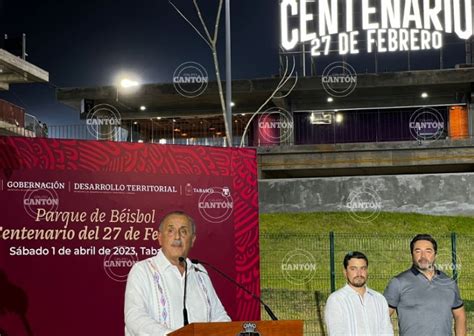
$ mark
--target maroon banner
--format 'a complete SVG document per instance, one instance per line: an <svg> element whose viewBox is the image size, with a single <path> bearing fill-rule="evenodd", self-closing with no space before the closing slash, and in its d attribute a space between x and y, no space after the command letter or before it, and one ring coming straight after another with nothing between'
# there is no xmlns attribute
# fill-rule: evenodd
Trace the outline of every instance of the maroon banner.
<svg viewBox="0 0 474 336"><path fill-rule="evenodd" d="M124 335L123 303L127 273L136 261L155 255L159 246L157 241L158 223L165 214L173 210L184 210L196 219L197 239L189 257L205 260L227 273L256 294L260 292L259 273L258 206L256 156L255 150L205 147L107 142L0 137L0 200L2 208L0 223L0 335L46 335ZM216 290L232 320L257 320L261 317L259 303L209 269Z"/></svg>

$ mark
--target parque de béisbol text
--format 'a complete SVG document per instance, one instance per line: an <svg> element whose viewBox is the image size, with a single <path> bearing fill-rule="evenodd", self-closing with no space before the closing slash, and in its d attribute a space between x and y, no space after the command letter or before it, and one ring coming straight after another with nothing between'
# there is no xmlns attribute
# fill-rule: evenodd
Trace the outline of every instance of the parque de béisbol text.
<svg viewBox="0 0 474 336"><path fill-rule="evenodd" d="M282 0L280 4L281 38L281 45L286 50L291 50L299 44L308 42L312 44L311 51L312 56L326 55L330 52L331 43L337 43L339 54L356 54L363 48L368 52L385 52L439 49L443 46L443 33L455 33L459 38L467 40L473 35L472 16L472 0L347 0L339 2L338 0ZM358 42L363 40L366 45L362 46ZM359 26L361 30L355 29Z"/></svg>

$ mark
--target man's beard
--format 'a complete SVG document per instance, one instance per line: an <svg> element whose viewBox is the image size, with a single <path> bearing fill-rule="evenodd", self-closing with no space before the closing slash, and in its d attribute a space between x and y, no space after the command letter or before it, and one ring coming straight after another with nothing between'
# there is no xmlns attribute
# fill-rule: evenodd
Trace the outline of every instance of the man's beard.
<svg viewBox="0 0 474 336"><path fill-rule="evenodd" d="M421 258L415 262L415 266L419 269L423 271L435 270L434 269L434 260L431 264L426 258Z"/></svg>
<svg viewBox="0 0 474 336"><path fill-rule="evenodd" d="M366 278L358 276L358 277L353 278L351 282L350 280L349 282L352 286L360 288L360 287L364 287L366 283ZM360 281L356 281L359 279L360 279Z"/></svg>

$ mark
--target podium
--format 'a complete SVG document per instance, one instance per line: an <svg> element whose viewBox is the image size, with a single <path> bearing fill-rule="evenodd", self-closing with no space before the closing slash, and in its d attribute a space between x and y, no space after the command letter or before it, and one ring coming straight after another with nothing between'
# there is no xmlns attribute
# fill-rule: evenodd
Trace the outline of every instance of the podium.
<svg viewBox="0 0 474 336"><path fill-rule="evenodd" d="M197 323L192 323L177 330L169 334L172 336L240 336L238 335L247 336L271 336L275 335L288 336L303 336L303 320L284 320L282 321L249 321L227 322Z"/></svg>

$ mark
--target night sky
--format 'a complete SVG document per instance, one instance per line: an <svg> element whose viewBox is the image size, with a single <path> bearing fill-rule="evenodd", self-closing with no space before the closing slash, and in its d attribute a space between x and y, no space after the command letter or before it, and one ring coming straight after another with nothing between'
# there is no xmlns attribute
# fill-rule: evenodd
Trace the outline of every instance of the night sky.
<svg viewBox="0 0 474 336"><path fill-rule="evenodd" d="M78 112L55 101L55 87L78 87L116 84L115 79L120 72L130 72L140 77L142 83L170 83L175 69L183 62L194 61L203 65L208 71L211 81L214 77L212 58L209 48L166 0L109 0L55 1L0 0L0 32L11 34L27 33L27 45L28 61L48 71L50 75L50 84L12 85L9 92L0 92L0 99L5 99L25 108L27 112L50 125L79 123ZM280 42L279 13L279 0L232 0L232 53L233 79L245 79L269 77L279 74L278 47ZM434 52L419 52L411 58L412 67L435 68L439 65L439 56ZM390 66L400 66L391 71L404 71L405 54L384 55L379 61L379 71L388 71ZM464 44L459 43L443 55L448 68L458 63L464 63ZM217 0L199 0L201 8L210 29L213 30L215 14L217 10ZM360 72L373 72L373 55L362 54L348 61ZM174 0L175 4L200 28L199 22L191 0ZM224 14L223 10L219 40L221 69L224 73ZM325 57L321 64L334 60L330 57ZM447 43L452 38L447 36Z"/></svg>
<svg viewBox="0 0 474 336"><path fill-rule="evenodd" d="M213 66L210 49L178 14L166 0L110 0L54 1L0 0L0 24L2 32L10 34L27 33L27 60L50 73L50 84L12 85L9 92L0 92L0 99L5 99L25 108L31 114L50 125L79 123L77 112L55 101L54 87L64 87L112 85L118 72L127 71L138 75L143 83L154 83L171 82L174 70L183 62L196 61L206 67L211 79L215 77L212 72ZM233 0L232 10L233 74L234 79L268 77L278 73L278 43L279 39L278 16L278 0ZM198 2L210 28L214 27L214 20L218 1L202 0ZM194 23L199 24L192 2L188 0L173 1ZM219 40L221 64L224 70L224 12L223 10Z"/></svg>

